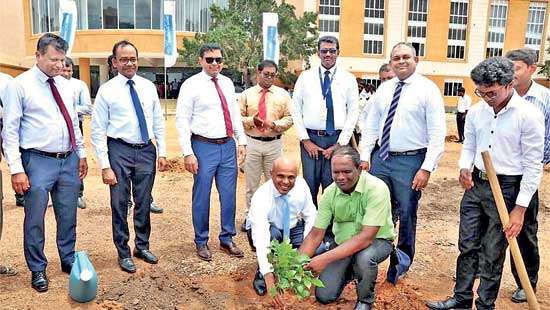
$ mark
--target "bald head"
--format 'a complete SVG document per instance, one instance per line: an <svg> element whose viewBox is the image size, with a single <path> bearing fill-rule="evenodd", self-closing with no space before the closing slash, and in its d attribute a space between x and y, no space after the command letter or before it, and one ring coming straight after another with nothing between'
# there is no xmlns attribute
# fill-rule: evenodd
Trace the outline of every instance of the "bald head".
<svg viewBox="0 0 550 310"><path fill-rule="evenodd" d="M298 172L298 166L295 160L287 157L278 157L273 163L271 171L271 175L274 186L278 190L281 195L286 195L294 187L296 179Z"/></svg>

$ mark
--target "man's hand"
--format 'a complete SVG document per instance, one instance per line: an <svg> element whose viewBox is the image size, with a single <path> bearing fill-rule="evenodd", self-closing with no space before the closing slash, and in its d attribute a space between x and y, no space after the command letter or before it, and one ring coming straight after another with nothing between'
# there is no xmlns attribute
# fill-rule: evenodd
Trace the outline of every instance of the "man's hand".
<svg viewBox="0 0 550 310"><path fill-rule="evenodd" d="M323 156L327 159L330 159L331 156L336 146L337 145L333 145L328 148L322 151Z"/></svg>
<svg viewBox="0 0 550 310"><path fill-rule="evenodd" d="M474 185L472 178L472 175L470 170L465 168L460 170L459 181L459 182L461 185L465 190L470 190Z"/></svg>
<svg viewBox="0 0 550 310"><path fill-rule="evenodd" d="M246 155L246 146L244 145L239 145L237 151L237 161L239 166L240 166L244 163Z"/></svg>
<svg viewBox="0 0 550 310"><path fill-rule="evenodd" d="M199 169L198 164L197 158L192 154L188 155L187 154L184 158L184 163L185 169L189 172L193 174L197 174Z"/></svg>
<svg viewBox="0 0 550 310"><path fill-rule="evenodd" d="M363 170L368 172L370 170L370 166L369 162L365 161L361 161L360 168Z"/></svg>
<svg viewBox="0 0 550 310"><path fill-rule="evenodd" d="M325 151L314 143L309 139L305 139L307 140L302 140L302 142L306 151L310 157L314 159L318 159L319 153L319 151Z"/></svg>
<svg viewBox="0 0 550 310"><path fill-rule="evenodd" d="M270 289L275 286L276 280L274 274L271 272L264 275L264 279L265 281L268 294L269 294ZM279 308L284 308L285 306L283 298L283 297L280 293L272 297L272 299L274 307Z"/></svg>
<svg viewBox="0 0 550 310"><path fill-rule="evenodd" d="M329 262L325 260L321 254L320 256L316 256L311 259L310 263L304 266L304 269L313 271L316 275L318 275L325 269Z"/></svg>
<svg viewBox="0 0 550 310"><path fill-rule="evenodd" d="M504 233L508 239L517 237L521 231L523 225L524 219L524 215L527 208L517 205L516 205L509 215L509 221L508 225L504 229Z"/></svg>
<svg viewBox="0 0 550 310"><path fill-rule="evenodd" d="M116 185L117 183L116 175L115 175L114 171L110 168L104 168L106 169L102 169L102 175L103 183L109 185Z"/></svg>
<svg viewBox="0 0 550 310"><path fill-rule="evenodd" d="M11 177L12 187L16 193L22 195L27 191L29 190L31 185L27 176L26 173L22 172L21 173L13 174Z"/></svg>
<svg viewBox="0 0 550 310"><path fill-rule="evenodd" d="M422 169L419 169L414 178L412 184L412 189L417 191L421 191L422 190L427 186L429 178L430 178L430 172L426 170Z"/></svg>
<svg viewBox="0 0 550 310"><path fill-rule="evenodd" d="M88 167L86 158L81 158L79 161L79 176L80 180L83 180L86 176L88 171Z"/></svg>
<svg viewBox="0 0 550 310"><path fill-rule="evenodd" d="M167 162L166 157L159 157L158 160L158 170L161 172L166 171L168 167L168 163Z"/></svg>
<svg viewBox="0 0 550 310"><path fill-rule="evenodd" d="M253 116L253 121L254 125L258 130L262 130L264 125L264 122L259 118L258 114L257 114Z"/></svg>

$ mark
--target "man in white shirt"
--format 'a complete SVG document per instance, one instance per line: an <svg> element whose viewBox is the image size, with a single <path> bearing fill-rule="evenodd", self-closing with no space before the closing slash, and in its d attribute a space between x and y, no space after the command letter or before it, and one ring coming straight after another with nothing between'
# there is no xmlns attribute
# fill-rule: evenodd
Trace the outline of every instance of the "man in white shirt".
<svg viewBox="0 0 550 310"><path fill-rule="evenodd" d="M5 89L8 83L14 79L10 75L0 72L0 125L2 120L2 113L3 101L2 97ZM2 235L3 221L3 196L1 170L0 172L0 240ZM13 268L14 267L8 266L0 265L0 276L13 276L18 273L17 269ZM1 124L0 127L1 129Z"/></svg>
<svg viewBox="0 0 550 310"><path fill-rule="evenodd" d="M336 64L339 53L339 43L337 38L330 36L325 36L318 39L318 55L321 60L321 65L302 72L296 82L292 99L294 108L291 112L300 141L302 168L303 176L309 186L313 201L317 206L317 197L320 185L324 189L332 183L330 161L331 155L336 145L348 145L358 117L358 89L355 76Z"/></svg>
<svg viewBox="0 0 550 310"><path fill-rule="evenodd" d="M515 83L514 87L519 96L520 96L536 107L543 115L545 123L545 135L543 164L546 165L550 162L550 90L532 80L532 75L537 71L537 55L534 50L527 48L509 51L505 57L512 60L514 64L515 73L514 77ZM537 234L538 230L538 220L539 200L537 191L533 196L533 200L525 215L523 227L517 239L519 248L522 254L532 287L536 288L540 263L540 259ZM511 270L518 287L512 296L512 301L519 303L528 301L522 288L513 259L511 259Z"/></svg>
<svg viewBox="0 0 550 310"><path fill-rule="evenodd" d="M182 84L177 102L176 115L176 125L183 154L186 170L193 174L194 178L192 197L192 215L195 234L196 253L201 260L212 261L212 254L208 246L209 231L210 197L213 179L216 178L216 186L219 192L221 212L221 230L219 235L220 249L233 257L243 257L244 254L232 240L236 233L235 224L237 172L237 163L243 164L246 153L246 137L242 123L239 104L235 98L235 91L233 83L229 78L221 74L223 59L223 49L217 44L204 44L199 51L199 62L203 70L189 78Z"/></svg>
<svg viewBox="0 0 550 310"><path fill-rule="evenodd" d="M478 297L475 302L477 309L495 309L495 301L497 297L508 243L507 239L517 237L521 231L525 215L532 206L533 198L541 180L544 137L544 116L532 105L519 96L513 88L514 68L512 61L503 57L492 57L478 64L471 72L471 77L476 85L476 95L484 99L470 110L465 125L465 139L459 162L460 174L458 179L465 191L460 207L459 247L460 253L457 259L456 278L454 296L442 301L430 302L426 305L431 309L446 309L471 308L474 295L472 291L476 272L480 270ZM510 218L507 226L503 228L495 203L481 154L484 150L490 153Z"/></svg>
<svg viewBox="0 0 550 310"><path fill-rule="evenodd" d="M252 197L251 206L247 220L251 225L251 229L247 232L255 247L259 266L253 284L254 289L259 295L263 295L274 285L276 280L273 274L273 269L267 258L269 252L270 240L282 241L287 237L294 248L298 248L313 226L316 214L316 208L313 202L304 178L298 176L298 165L294 160L284 157L280 157L273 162L271 173L271 179L259 187Z"/></svg>
<svg viewBox="0 0 550 310"><path fill-rule="evenodd" d="M458 142L463 144L464 138L464 127L466 115L471 106L472 101L469 95L465 94L465 89L461 86L457 91L458 95L457 102L457 110L456 119L458 135Z"/></svg>
<svg viewBox="0 0 550 310"><path fill-rule="evenodd" d="M414 47L408 43L400 42L392 48L390 65L397 77L381 84L371 101L371 105L364 130L361 159L363 168L367 170L371 167L370 172L384 181L390 189L394 219L399 219L399 232L397 248L397 257L402 258L398 265L394 259L388 270L388 281L395 283L400 276L407 272L414 258L416 233L417 209L422 190L427 186L430 175L435 169L443 152L446 128L445 124L444 103L439 88L427 78L415 72L418 61Z"/></svg>
<svg viewBox="0 0 550 310"><path fill-rule="evenodd" d="M78 117L68 81L60 76L63 69L67 43L57 35L46 33L38 41L36 55L36 65L10 82L3 97L4 111L2 136L5 155L11 174L12 186L16 193L23 194L25 199L24 238L24 251L27 264L32 273L31 286L39 292L47 292L49 283L46 272L47 260L44 251L44 218L50 194L51 195L57 226L57 245L63 272L70 273L74 259L76 236L77 202L81 180L87 175L87 164L82 136L78 126Z"/></svg>
<svg viewBox="0 0 550 310"><path fill-rule="evenodd" d="M127 220L129 192L129 182L134 189L132 192L135 204L134 215L135 247L132 255L150 264L156 264L159 260L150 250L149 240L151 229L150 216L151 194L156 172L157 152L158 147L158 171L165 171L167 165L166 156L165 133L163 114L154 84L148 80L136 74L138 67L138 50L131 42L123 40L115 44L113 48L114 62L119 74L99 87L92 117L91 139L101 167L103 183L109 185L111 202L113 239L118 253L118 263L122 270L131 273L136 272L136 266L132 258L129 243L129 233ZM152 139L156 140L157 147L153 144Z"/></svg>
<svg viewBox="0 0 550 310"><path fill-rule="evenodd" d="M79 127L83 136L83 129L82 124L84 115L91 115L92 110L92 106L89 92L88 87L84 82L78 79L72 77L73 73L73 62L71 58L67 57L65 59L65 65L62 74L62 76L69 80L70 85L73 87L73 100L76 104L79 121ZM86 204L83 197L84 187L83 181L80 188L78 203L78 207L82 209L86 209Z"/></svg>

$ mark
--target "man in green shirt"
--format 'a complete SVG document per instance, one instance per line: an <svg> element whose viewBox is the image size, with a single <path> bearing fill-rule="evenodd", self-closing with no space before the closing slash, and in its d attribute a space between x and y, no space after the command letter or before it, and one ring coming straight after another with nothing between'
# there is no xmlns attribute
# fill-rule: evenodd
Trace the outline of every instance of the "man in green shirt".
<svg viewBox="0 0 550 310"><path fill-rule="evenodd" d="M360 155L356 150L348 146L343 146L334 151L331 162L333 183L327 188L320 201L315 224L300 248L300 252L312 257L322 241L327 227L332 223L332 230L335 236L335 244L330 245L330 250L312 258L306 268L318 273L325 287L316 289L316 297L319 302L325 304L332 302L339 298L345 285L354 278L359 281L356 287L357 295L357 302L354 309L370 309L375 300L374 289L378 271L378 264L385 260L391 253L395 234L391 214L391 207L389 190L383 181L361 170L360 165Z"/></svg>

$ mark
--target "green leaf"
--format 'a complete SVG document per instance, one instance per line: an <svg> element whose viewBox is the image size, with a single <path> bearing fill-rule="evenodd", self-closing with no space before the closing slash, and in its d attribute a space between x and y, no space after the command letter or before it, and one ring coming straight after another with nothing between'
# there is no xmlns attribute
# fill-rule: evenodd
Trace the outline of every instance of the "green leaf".
<svg viewBox="0 0 550 310"><path fill-rule="evenodd" d="M313 285L315 285L317 287L324 288L325 286L323 282L318 278L314 278L313 281Z"/></svg>
<svg viewBox="0 0 550 310"><path fill-rule="evenodd" d="M276 287L271 287L269 290L269 295L272 297L276 296L278 293Z"/></svg>

